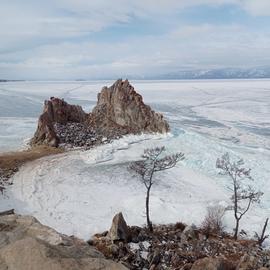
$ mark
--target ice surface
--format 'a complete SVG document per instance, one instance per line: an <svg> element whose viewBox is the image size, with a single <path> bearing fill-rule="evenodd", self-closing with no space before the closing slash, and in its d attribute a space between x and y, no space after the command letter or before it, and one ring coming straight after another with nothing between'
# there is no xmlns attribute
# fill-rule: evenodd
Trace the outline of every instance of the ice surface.
<svg viewBox="0 0 270 270"><path fill-rule="evenodd" d="M35 118L29 118L23 117L19 118L11 117L0 117L0 148L2 152L21 149L27 147L27 143L29 140L33 135L34 130L36 129L37 123L37 119Z"/></svg>
<svg viewBox="0 0 270 270"><path fill-rule="evenodd" d="M163 223L179 221L200 224L205 214L207 206L213 204L227 204L229 199L228 181L217 173L215 166L216 158L227 152L235 159L244 158L248 167L252 168L252 175L256 181L249 183L265 192L261 205L255 205L244 219L241 226L251 234L262 226L264 220L270 213L270 187L269 183L270 167L270 80L232 80L230 81L137 81L131 82L149 105L165 114L172 128L171 133L167 135L151 135L129 136L89 151L74 151L54 157L47 157L26 165L14 176L14 184L8 191L5 199L1 201L1 208L14 207L18 212L32 214L45 223L67 234L74 234L85 239L89 239L92 234L109 228L113 216L117 211L122 211L129 224L144 224L144 186L127 168L129 162L138 159L144 148L165 144L169 152L183 151L187 158L173 170L158 174L159 183L153 187L151 199L151 213L154 222ZM1 84L1 88L0 95L13 96L22 105L31 101L34 106L27 105L19 116L13 110L14 118L5 118L4 109L0 100L0 151L7 150L6 144L18 148L22 140L33 133L38 114L36 109L45 97L60 96L74 103L78 103L88 110L95 104L97 93L106 82L62 82L54 83L29 82ZM227 230L231 230L233 226L232 214L227 212L226 219Z"/></svg>

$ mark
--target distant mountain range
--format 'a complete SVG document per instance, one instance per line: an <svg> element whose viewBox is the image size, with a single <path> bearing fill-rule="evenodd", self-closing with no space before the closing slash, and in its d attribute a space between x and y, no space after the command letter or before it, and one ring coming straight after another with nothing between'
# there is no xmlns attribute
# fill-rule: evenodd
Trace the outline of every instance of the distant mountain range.
<svg viewBox="0 0 270 270"><path fill-rule="evenodd" d="M11 82L24 81L22 80L10 80L4 79L0 79L0 83L3 82Z"/></svg>
<svg viewBox="0 0 270 270"><path fill-rule="evenodd" d="M266 78L270 78L270 67L257 67L255 68L230 68L212 69L208 69L186 70L182 70L175 72L169 73L162 75L158 76L158 79L247 79Z"/></svg>
<svg viewBox="0 0 270 270"><path fill-rule="evenodd" d="M199 79L197 80L208 79L257 79L270 78L270 66L263 66L265 67L241 68L230 68L208 69L200 69L180 70L162 74L156 75L141 75L127 74L123 75L120 74L113 77L108 77L82 78L75 80L78 81L86 81L94 79L95 80L114 80L118 77L122 77L135 80L194 80ZM24 81L22 80L12 80L0 79L0 83L2 82L17 81ZM53 81L58 79L50 79Z"/></svg>

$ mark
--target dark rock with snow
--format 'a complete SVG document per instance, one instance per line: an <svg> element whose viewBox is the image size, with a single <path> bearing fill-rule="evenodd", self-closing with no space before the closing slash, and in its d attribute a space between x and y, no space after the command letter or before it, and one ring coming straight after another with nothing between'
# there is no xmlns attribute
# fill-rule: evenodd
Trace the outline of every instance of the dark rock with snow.
<svg viewBox="0 0 270 270"><path fill-rule="evenodd" d="M85 147L87 148L102 142L103 138L100 134L96 134L95 130L93 128L89 127L84 124L80 123L68 122L67 124L63 124L57 123L54 124L54 129L58 138L59 138L59 145L63 145L67 147Z"/></svg>
<svg viewBox="0 0 270 270"><path fill-rule="evenodd" d="M142 96L137 93L128 81L117 80L111 87L104 87L98 95L98 101L92 112L87 115L80 106L71 105L61 99L52 97L45 103L42 115L39 118L37 129L31 141L31 146L42 144L56 147L60 144L71 147L89 147L115 139L127 134L152 133L164 133L169 131L169 125L161 114L155 112L147 105L143 101Z"/></svg>

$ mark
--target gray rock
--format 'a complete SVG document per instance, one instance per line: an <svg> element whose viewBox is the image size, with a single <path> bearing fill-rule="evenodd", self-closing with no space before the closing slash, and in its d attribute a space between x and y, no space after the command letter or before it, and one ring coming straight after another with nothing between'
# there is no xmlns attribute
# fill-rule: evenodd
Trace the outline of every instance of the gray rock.
<svg viewBox="0 0 270 270"><path fill-rule="evenodd" d="M234 270L235 268L235 266L230 262L223 258L215 258L205 257L207 258L200 259L195 262L192 267L191 270Z"/></svg>
<svg viewBox="0 0 270 270"><path fill-rule="evenodd" d="M79 239L66 236L58 233L54 230L41 224L35 218L28 216L11 215L0 217L1 231L1 239L3 239L0 243L0 270L4 270L8 269L15 270L48 270L94 270L98 269L111 270L127 270L127 268L120 264L105 259L103 255L93 247L90 246L85 242Z"/></svg>
<svg viewBox="0 0 270 270"><path fill-rule="evenodd" d="M111 227L109 231L109 238L113 241L122 240L127 242L130 236L130 231L123 216L121 212L114 216Z"/></svg>
<svg viewBox="0 0 270 270"><path fill-rule="evenodd" d="M184 230L181 234L181 242L184 242L192 240L196 240L197 239L196 226L194 225L190 225L192 226L186 226Z"/></svg>

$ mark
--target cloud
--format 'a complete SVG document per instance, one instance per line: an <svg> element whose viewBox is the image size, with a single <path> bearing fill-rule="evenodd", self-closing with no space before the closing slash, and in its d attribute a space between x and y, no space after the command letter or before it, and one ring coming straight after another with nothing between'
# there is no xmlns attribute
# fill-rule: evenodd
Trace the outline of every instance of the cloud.
<svg viewBox="0 0 270 270"><path fill-rule="evenodd" d="M268 0L242 0L240 3L247 12L254 16L270 16L270 1Z"/></svg>
<svg viewBox="0 0 270 270"><path fill-rule="evenodd" d="M269 64L270 35L268 30L255 29L240 22L204 23L196 24L196 18L192 18L187 22L183 21L181 16L186 9L205 7L219 7L228 6L254 16L265 16L270 15L270 0L138 0L57 0L38 1L34 0L13 0L1 4L0 14L1 18L0 31L1 38L0 49L0 77L19 78L61 78L66 79L108 77L124 74L131 74L146 75L170 72L185 67L189 68L231 66L260 65ZM118 33L119 40L106 37L112 28L117 32L123 26L128 26L122 35ZM157 29L152 33L140 34L150 22ZM163 24L167 24L165 31L159 31ZM95 33L100 33L100 39L95 38ZM131 36L129 31L133 31Z"/></svg>
<svg viewBox="0 0 270 270"><path fill-rule="evenodd" d="M129 39L110 43L105 41L101 42L86 41L78 43L64 42L57 44L41 46L24 52L18 61L10 62L4 62L4 59L0 57L0 70L4 70L8 74L19 75L23 78L28 78L31 76L40 79L44 78L49 79L68 79L87 78L92 79L114 77L124 77L127 75L133 75L144 76L156 74L163 74L183 69L208 68L212 68L228 66L232 67L245 66L268 65L270 58L270 33L264 33L255 32L247 28L240 25L221 26L210 24L205 24L198 26L183 25L161 36L151 36L128 38ZM6 58L10 59L16 59L17 53L13 53Z"/></svg>

